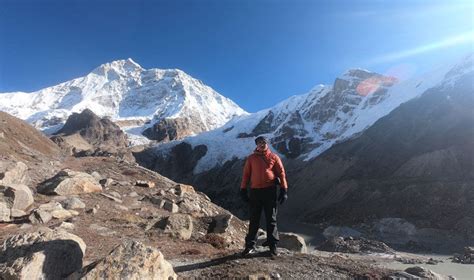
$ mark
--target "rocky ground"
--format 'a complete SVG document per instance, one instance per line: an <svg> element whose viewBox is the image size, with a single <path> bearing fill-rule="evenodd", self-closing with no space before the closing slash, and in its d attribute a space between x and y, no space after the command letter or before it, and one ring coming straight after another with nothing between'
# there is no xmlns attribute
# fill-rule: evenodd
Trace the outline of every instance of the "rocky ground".
<svg viewBox="0 0 474 280"><path fill-rule="evenodd" d="M51 214L48 220L42 221L32 214L15 218L8 223L1 223L0 242L4 242L13 236L20 236L47 228L55 230L61 229L80 238L86 246L85 253L82 260L84 267L108 256L115 247L130 240L138 241L147 246L158 249L171 264L179 277L186 278L200 277L209 278L244 277L263 275L268 278L299 279L313 279L320 277L353 278L358 277L381 278L390 274L390 270L380 269L350 260L336 257L318 257L283 249L280 257L270 259L264 251L249 258L241 259L238 254L243 246L246 224L223 209L215 205L203 194L194 191L192 187L178 184L158 174L124 161L119 161L112 157L85 157L83 158L69 158L62 163L61 170L75 170L68 174L72 176L84 172L102 183L102 190L97 192L73 194L67 194L66 188L55 188L63 195L34 193L34 203L28 209L28 213L38 213L43 210ZM0 262L0 276L8 264L8 259ZM45 184L50 181L41 182L38 186L39 192L45 192ZM11 248L3 247L4 252L11 252ZM169 217L176 217L171 223Z"/></svg>
<svg viewBox="0 0 474 280"><path fill-rule="evenodd" d="M239 257L248 224L216 205L204 194L197 191L191 186L177 183L120 156L94 156L74 157L60 149L51 141L21 121L0 112L0 211L0 279L234 279L391 279L417 279L415 275L435 279L442 279L424 269L413 269L408 272L392 270L375 265L373 259L335 252L308 251L303 239L295 234L281 234L280 256L270 258L265 248L260 246L258 252L247 258ZM341 239L333 249L337 252L340 247L355 248L387 249L384 245L368 241L356 242L352 239ZM259 245L264 240L262 234Z"/></svg>

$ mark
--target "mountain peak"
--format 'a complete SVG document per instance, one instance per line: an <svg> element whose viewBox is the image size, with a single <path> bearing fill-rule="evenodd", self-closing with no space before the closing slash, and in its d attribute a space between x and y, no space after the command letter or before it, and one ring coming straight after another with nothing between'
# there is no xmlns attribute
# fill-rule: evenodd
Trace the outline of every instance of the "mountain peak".
<svg viewBox="0 0 474 280"><path fill-rule="evenodd" d="M109 72L111 71L117 74L127 75L131 73L144 70L141 66L130 58L126 59L118 60L106 63L103 64L93 70L92 73L99 75L105 75Z"/></svg>
<svg viewBox="0 0 474 280"><path fill-rule="evenodd" d="M340 78L346 80L350 80L355 78L358 79L366 79L375 75L381 75L376 73L365 69L359 68L353 68L345 71Z"/></svg>

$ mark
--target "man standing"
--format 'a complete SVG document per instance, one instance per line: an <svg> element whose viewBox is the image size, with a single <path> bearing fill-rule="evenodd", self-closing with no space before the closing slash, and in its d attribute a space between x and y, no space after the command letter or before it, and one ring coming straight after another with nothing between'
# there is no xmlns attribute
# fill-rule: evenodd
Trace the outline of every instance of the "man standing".
<svg viewBox="0 0 474 280"><path fill-rule="evenodd" d="M240 193L243 200L249 202L250 218L249 230L245 240L245 250L241 253L244 257L254 252L262 209L265 214L267 238L266 245L270 246L270 253L273 257L277 255L277 244L279 240L277 225L277 200L282 204L287 198L287 189L288 189L285 172L281 159L275 154L271 152L268 146L268 140L262 136L255 138L256 148L253 153L247 159L244 167ZM280 192L277 197L277 177L280 182ZM250 189L248 194L247 190L247 185L250 180Z"/></svg>

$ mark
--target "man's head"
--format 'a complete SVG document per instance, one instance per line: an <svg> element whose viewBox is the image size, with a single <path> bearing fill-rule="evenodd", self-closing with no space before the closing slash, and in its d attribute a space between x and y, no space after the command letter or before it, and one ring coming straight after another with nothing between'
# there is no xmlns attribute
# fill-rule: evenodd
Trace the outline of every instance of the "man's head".
<svg viewBox="0 0 474 280"><path fill-rule="evenodd" d="M268 141L264 136L260 136L255 139L255 143L257 146L257 150L260 151L266 151L264 150L268 149Z"/></svg>

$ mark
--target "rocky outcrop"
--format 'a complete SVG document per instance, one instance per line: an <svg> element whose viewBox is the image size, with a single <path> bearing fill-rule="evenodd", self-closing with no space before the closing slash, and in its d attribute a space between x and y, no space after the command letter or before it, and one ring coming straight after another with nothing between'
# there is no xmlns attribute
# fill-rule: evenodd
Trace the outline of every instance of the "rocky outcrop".
<svg viewBox="0 0 474 280"><path fill-rule="evenodd" d="M59 172L55 176L38 186L37 191L40 193L48 195L73 195L85 193L98 192L102 192L102 186L98 183L94 177L86 173L73 171L67 169Z"/></svg>
<svg viewBox="0 0 474 280"><path fill-rule="evenodd" d="M51 139L66 151L78 157L89 156L106 156L115 155L133 162L133 157L127 149L128 141L126 134L121 130L119 126L107 118L100 118L88 109L86 109L80 113L73 113L67 120L65 124Z"/></svg>
<svg viewBox="0 0 474 280"><path fill-rule="evenodd" d="M64 209L60 203L52 201L48 203L40 205L37 209L33 210L32 214L29 217L30 222L34 224L42 223L41 224L46 223L53 218L62 220L70 218L79 214L77 211Z"/></svg>
<svg viewBox="0 0 474 280"><path fill-rule="evenodd" d="M17 210L25 211L34 203L33 193L29 187L25 185L19 184L9 184L8 186L0 187L0 192L3 192L5 198L7 198L11 203L11 210Z"/></svg>
<svg viewBox="0 0 474 280"><path fill-rule="evenodd" d="M172 266L164 258L161 252L155 248L146 246L140 242L136 241L127 241L114 249L107 257L84 268L80 279L90 280L95 279L128 279L132 280L151 279L177 279L177 275L175 274Z"/></svg>
<svg viewBox="0 0 474 280"><path fill-rule="evenodd" d="M51 230L47 228L43 228L35 232L20 234L10 237L4 242L0 251L0 279L63 279L70 274L82 268L82 261L85 254L86 246L82 239L74 235L61 230Z"/></svg>
<svg viewBox="0 0 474 280"><path fill-rule="evenodd" d="M448 277L434 272L428 269L418 266L414 266L416 267L410 267L406 269L405 268L405 272L410 274L421 278L422 279L427 279L440 280L451 279L451 277Z"/></svg>
<svg viewBox="0 0 474 280"><path fill-rule="evenodd" d="M464 250L465 251L461 254L455 254L453 258L453 262L461 263L466 264L474 264L474 247L465 247Z"/></svg>
<svg viewBox="0 0 474 280"><path fill-rule="evenodd" d="M25 216L30 207L34 201L32 190L25 184L31 182L27 172L28 168L27 165L22 162L2 161L0 164L0 222L8 222L18 217Z"/></svg>
<svg viewBox="0 0 474 280"><path fill-rule="evenodd" d="M204 131L206 131L205 125L199 121L199 118L194 119L186 118L166 118L157 122L151 127L144 130L142 134L151 140L155 140L159 142L165 142L182 139L186 136Z"/></svg>
<svg viewBox="0 0 474 280"><path fill-rule="evenodd" d="M27 172L28 166L22 162L14 162L2 161L0 164L0 185L17 184L28 184L30 180Z"/></svg>
<svg viewBox="0 0 474 280"><path fill-rule="evenodd" d="M191 216L186 214L173 214L158 222L155 226L161 229L166 233L173 237L178 238L182 240L186 240L190 239L193 231L193 221Z"/></svg>
<svg viewBox="0 0 474 280"><path fill-rule="evenodd" d="M319 250L333 252L356 253L394 253L394 250L382 242L368 239L362 237L358 238L348 237L345 238L341 237L332 237L321 244L316 248Z"/></svg>

